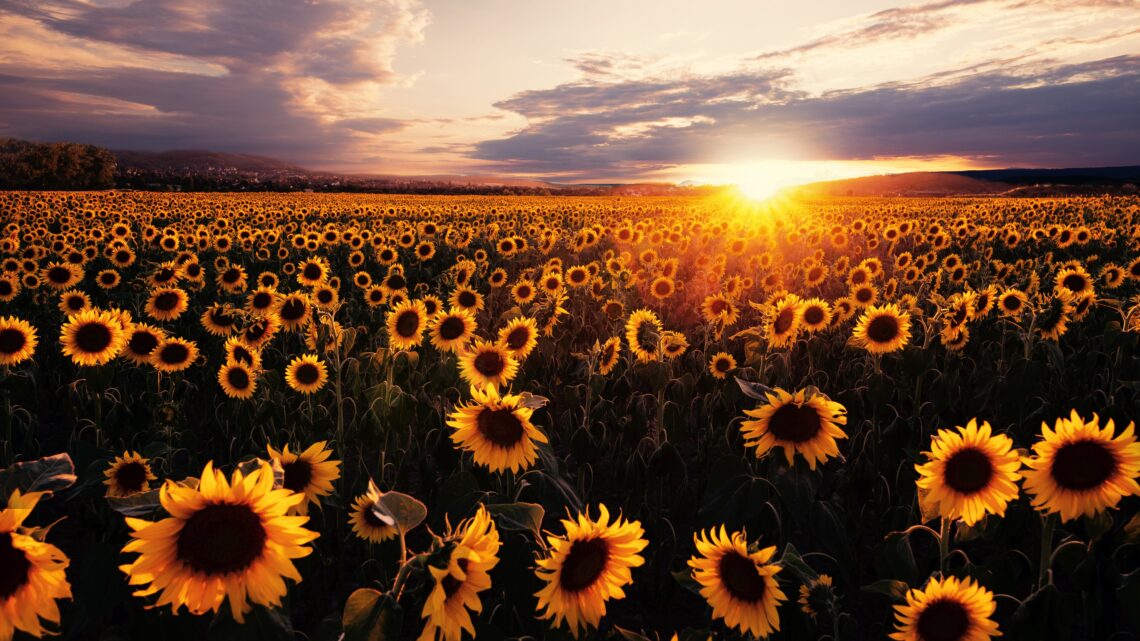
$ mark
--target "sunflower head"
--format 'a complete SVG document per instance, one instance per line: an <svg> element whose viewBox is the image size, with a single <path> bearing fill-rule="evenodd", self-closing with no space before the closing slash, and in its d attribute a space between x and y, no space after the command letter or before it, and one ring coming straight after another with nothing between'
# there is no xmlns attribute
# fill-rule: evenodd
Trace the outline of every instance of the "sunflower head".
<svg viewBox="0 0 1140 641"><path fill-rule="evenodd" d="M421 617L427 620L420 639L442 638L446 641L460 641L464 630L474 638L475 630L468 610L478 613L483 609L478 594L492 586L489 572L499 563L498 552L501 545L497 529L485 507L480 506L475 516L463 522L449 538L448 546L442 557L443 565L428 565L433 584L423 607Z"/></svg>
<svg viewBox="0 0 1140 641"><path fill-rule="evenodd" d="M775 546L764 548L751 548L744 531L733 532L730 536L723 525L719 528L693 535L697 553L687 564L692 568L693 577L701 586L700 593L712 608L714 619L723 619L729 627L762 639L780 628L777 606L787 599L774 577L782 568L772 560L776 550Z"/></svg>
<svg viewBox="0 0 1140 641"><path fill-rule="evenodd" d="M867 308L859 320L853 332L854 341L872 354L884 354L897 351L906 346L910 339L911 318L909 313L900 310L894 303L880 306L873 305Z"/></svg>
<svg viewBox="0 0 1140 641"><path fill-rule="evenodd" d="M16 489L8 498L6 507L0 511L0 639L11 639L17 629L37 637L58 633L44 627L43 622L49 622L52 629L60 622L60 612L56 600L71 598L70 586L65 573L70 561L62 551L42 540L41 532L30 531L22 525L45 493L41 492L22 493Z"/></svg>
<svg viewBox="0 0 1140 641"><path fill-rule="evenodd" d="M782 447L788 464L792 466L795 453L801 453L813 471L818 463L839 455L836 439L845 439L847 435L840 426L847 423L846 408L812 387L802 389L793 394L776 387L767 397L768 403L754 410L746 410L745 414L756 420L745 420L740 428L745 440L745 448L755 448L756 457L762 457L776 447Z"/></svg>
<svg viewBox="0 0 1140 641"><path fill-rule="evenodd" d="M116 457L104 473L105 477L104 483L107 487L106 496L111 497L125 497L148 491L150 487L150 481L154 481L157 477L153 474L148 460L135 452L127 451Z"/></svg>
<svg viewBox="0 0 1140 641"><path fill-rule="evenodd" d="M310 503L320 506L320 497L327 496L333 492L333 484L340 476L339 468L342 461L329 459L334 452L327 447L327 441L319 441L300 452L291 452L287 443L280 452L267 445L269 458L281 466L283 473L282 487L294 493L303 495L306 499L295 506L289 513L307 514Z"/></svg>
<svg viewBox="0 0 1140 641"><path fill-rule="evenodd" d="M896 631L889 636L896 641L986 641L1001 634L996 623L990 618L996 609L992 593L970 579L960 579L951 576L941 579L931 579L922 590L912 589L906 594L906 605L896 605Z"/></svg>
<svg viewBox="0 0 1140 641"><path fill-rule="evenodd" d="M472 385L471 392L474 402L458 408L450 414L447 424L456 430L451 434L452 441L461 449L472 453L475 462L496 472L510 471L519 472L532 466L537 457L537 443L546 443L549 439L530 422L534 406L528 406L521 395L500 395L496 386L488 384L482 389Z"/></svg>
<svg viewBox="0 0 1140 641"><path fill-rule="evenodd" d="M1018 488L1020 461L1009 437L1001 434L993 434L991 426L984 421L979 425L975 418L964 427L957 427L955 431L941 430L933 437L927 463L915 466L920 476L917 482L921 501L933 508L945 519L961 519L968 525L973 525L988 513L1004 516L1007 504L1018 496Z"/></svg>

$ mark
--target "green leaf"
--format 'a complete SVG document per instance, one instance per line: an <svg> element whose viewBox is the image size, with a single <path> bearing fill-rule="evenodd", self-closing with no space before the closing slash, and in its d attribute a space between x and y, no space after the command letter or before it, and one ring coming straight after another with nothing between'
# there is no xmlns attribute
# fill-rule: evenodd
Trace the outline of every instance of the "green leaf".
<svg viewBox="0 0 1140 641"><path fill-rule="evenodd" d="M14 490L19 489L22 493L46 491L57 492L66 489L75 483L77 479L73 462L68 454L62 453L31 461L16 463L5 469L0 471L0 484L4 489L4 501Z"/></svg>
<svg viewBox="0 0 1140 641"><path fill-rule="evenodd" d="M897 580L887 579L883 579L861 587L863 591L882 594L887 596L894 600L903 600L910 588L905 582Z"/></svg>
<svg viewBox="0 0 1140 641"><path fill-rule="evenodd" d="M428 509L422 502L406 494L395 491L384 493L373 506L373 512L385 522L390 522L403 532L411 531L422 523L427 517Z"/></svg>
<svg viewBox="0 0 1140 641"><path fill-rule="evenodd" d="M376 590L368 588L361 588L352 593L346 602L342 619L344 630L343 641L393 641L399 638L402 625L402 608L391 596L382 594Z"/></svg>
<svg viewBox="0 0 1140 641"><path fill-rule="evenodd" d="M545 514L545 510L541 505L523 502L516 503L488 505L486 510L497 517L499 526L508 530L522 530L532 532L537 539L541 537L542 524Z"/></svg>

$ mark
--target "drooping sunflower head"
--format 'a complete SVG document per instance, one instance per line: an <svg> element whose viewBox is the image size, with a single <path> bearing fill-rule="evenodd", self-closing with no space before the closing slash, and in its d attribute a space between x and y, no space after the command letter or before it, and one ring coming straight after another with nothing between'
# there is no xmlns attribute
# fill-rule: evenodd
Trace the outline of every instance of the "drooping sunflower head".
<svg viewBox="0 0 1140 641"><path fill-rule="evenodd" d="M314 354L305 354L293 358L287 366L285 376L288 386L295 391L305 394L311 394L323 388L328 378L327 365Z"/></svg>
<svg viewBox="0 0 1140 641"><path fill-rule="evenodd" d="M774 577L782 568L771 561L777 549L773 546L751 551L744 531L737 531L729 535L722 524L719 531L715 529L693 535L698 554L687 561L693 572L693 577L701 586L700 593L713 609L713 619L724 619L727 626L761 639L780 628L778 605L787 599Z"/></svg>
<svg viewBox="0 0 1140 641"><path fill-rule="evenodd" d="M952 575L941 579L931 579L923 589L912 589L906 594L906 605L896 605L896 631L889 636L896 641L987 641L995 636L1000 636L997 623L990 619L996 609L993 593L968 578L960 580Z"/></svg>
<svg viewBox="0 0 1140 641"><path fill-rule="evenodd" d="M1124 496L1140 494L1140 487L1136 480L1140 473L1140 444L1136 443L1134 424L1130 423L1119 435L1115 435L1115 424L1110 418L1101 429L1097 414L1085 421L1074 409L1068 418L1058 418L1053 429L1042 423L1042 439L1033 445L1034 456L1023 460L1027 468L1023 472L1025 489L1031 496L1034 507L1047 513L1059 513L1064 522L1083 515L1090 516L1115 507Z"/></svg>
<svg viewBox="0 0 1140 641"><path fill-rule="evenodd" d="M271 446L266 446L270 459L280 464L283 472L283 489L305 496L305 500L290 510L290 514L307 514L310 503L320 505L320 497L331 495L333 488L332 483L340 477L340 460L329 460L333 453L327 446L327 441L318 441L301 452L291 452L287 443L281 451L276 450Z"/></svg>
<svg viewBox="0 0 1140 641"><path fill-rule="evenodd" d="M917 482L920 493L920 500L929 505L936 505L939 515L952 520L961 519L969 526L978 523L988 512L1002 517L1009 501L1015 500L1019 492L1018 488L1020 461L1009 437L1001 434L994 434L988 422L977 423L976 419L971 419L965 427L957 427L955 431L941 430L932 438L931 451L926 453L929 462L915 466L920 476Z"/></svg>
<svg viewBox="0 0 1140 641"><path fill-rule="evenodd" d="M626 339L632 353L637 357L640 362L649 362L659 359L659 347L663 326L657 315L653 311L646 309L639 309L632 313L626 324Z"/></svg>
<svg viewBox="0 0 1140 641"><path fill-rule="evenodd" d="M92 366L105 364L120 354L126 342L126 332L116 317L109 312L93 309L89 309L70 317L61 330L62 352L78 365Z"/></svg>
<svg viewBox="0 0 1140 641"><path fill-rule="evenodd" d="M389 517L384 516L377 505L383 493L371 482L368 491L355 499L350 513L349 522L355 534L363 540L373 543L382 543L397 536L398 530Z"/></svg>
<svg viewBox="0 0 1140 641"><path fill-rule="evenodd" d="M620 338L615 336L608 339L603 343L598 346L598 364L597 362L598 373L604 376L612 372L619 361L621 350L621 343Z"/></svg>
<svg viewBox="0 0 1140 641"><path fill-rule="evenodd" d="M858 321L853 333L853 339L871 354L883 354L895 352L906 346L910 339L911 318L909 313L900 310L894 303L885 305L868 307Z"/></svg>
<svg viewBox="0 0 1140 641"><path fill-rule="evenodd" d="M1067 332L1074 312L1073 296L1067 289L1057 289L1052 296L1043 296L1036 308L1040 311L1036 313L1034 320L1035 330L1041 339L1056 341Z"/></svg>
<svg viewBox="0 0 1140 641"><path fill-rule="evenodd" d="M501 545L497 529L485 507L480 506L475 516L460 525L446 557L446 566L428 566L434 583L423 607L421 617L427 620L420 639L440 638L446 641L460 641L464 631L475 637L475 629L468 610L478 613L482 611L479 593L491 587L490 571L499 563L498 552Z"/></svg>
<svg viewBox="0 0 1140 641"><path fill-rule="evenodd" d="M746 410L745 414L757 420L743 421L741 428L746 448L755 448L756 457L762 457L776 447L782 447L788 464L792 466L795 453L800 453L814 471L816 464L839 454L836 439L845 439L847 435L840 426L847 423L846 408L813 388L800 389L794 395L779 387L767 394L768 403L754 410Z"/></svg>
<svg viewBox="0 0 1140 641"><path fill-rule="evenodd" d="M33 357L38 341L37 331L27 321L9 316L0 317L0 366L16 365Z"/></svg>
<svg viewBox="0 0 1140 641"><path fill-rule="evenodd" d="M215 336L228 336L237 331L238 315L236 311L228 304L216 304L211 306L202 314L200 321L207 332Z"/></svg>
<svg viewBox="0 0 1140 641"><path fill-rule="evenodd" d="M801 327L803 310L803 301L797 296L793 294L786 294L773 301L766 311L765 335L769 346L774 347L784 347L793 344Z"/></svg>
<svg viewBox="0 0 1140 641"><path fill-rule="evenodd" d="M126 497L150 490L149 482L157 479L153 473L147 459L132 451L127 451L116 457L104 473L105 477L104 483L107 487L106 496L111 497Z"/></svg>
<svg viewBox="0 0 1140 641"><path fill-rule="evenodd" d="M474 344L465 349L459 358L460 374L463 379L474 386L482 388L488 385L500 386L510 382L516 375L518 371L518 363L504 347L498 344L478 339Z"/></svg>
<svg viewBox="0 0 1140 641"><path fill-rule="evenodd" d="M71 590L65 573L69 563L68 557L55 546L39 540L23 528L23 524L44 494L40 492L23 493L16 489L8 498L6 506L0 513L0 639L11 639L17 629L38 638L57 633L44 627L43 621L50 623L53 629L60 621L60 612L55 600L71 598Z"/></svg>
<svg viewBox="0 0 1140 641"><path fill-rule="evenodd" d="M556 628L565 622L576 637L589 627L597 627L606 610L607 600L625 598L623 587L632 583L631 569L642 565L645 561L639 554L648 544L639 521L627 521L620 516L611 523L609 512L605 505L599 505L599 519L593 521L587 513L579 514L576 520L561 520L566 535L548 537L551 552L549 556L538 560L536 574L546 585L537 593L539 618L552 619Z"/></svg>
<svg viewBox="0 0 1140 641"><path fill-rule="evenodd" d="M170 517L154 522L127 517L132 539L122 551L140 554L134 561L121 567L132 586L143 586L134 594L144 596L160 593L158 605L170 605L175 614L185 605L193 615L218 610L227 599L235 620L242 623L252 604L270 607L279 606L287 588L283 579L302 580L292 560L310 554L309 543L319 535L302 527L308 517L286 516L287 512L305 497L273 486L274 478L271 466L264 462L247 476L237 469L229 480L210 463L206 465L197 488L167 480L160 490L160 501Z"/></svg>
<svg viewBox="0 0 1140 641"><path fill-rule="evenodd" d="M458 408L450 414L447 424L455 430L451 435L452 442L461 449L472 453L475 463L500 473L507 470L518 472L531 468L537 457L537 443L547 443L547 437L531 423L533 409L524 405L522 395L500 395L495 385L487 385L481 389L473 385L471 391L474 402Z"/></svg>

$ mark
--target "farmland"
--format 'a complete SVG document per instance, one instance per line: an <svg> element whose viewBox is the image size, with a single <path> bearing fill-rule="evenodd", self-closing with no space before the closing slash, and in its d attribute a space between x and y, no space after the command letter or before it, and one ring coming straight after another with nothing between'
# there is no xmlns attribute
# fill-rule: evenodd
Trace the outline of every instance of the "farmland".
<svg viewBox="0 0 1140 641"><path fill-rule="evenodd" d="M1105 638L1140 627L1140 449L1132 426L1140 410L1140 200L1134 197L748 200L730 198L544 197L0 192L0 390L3 415L0 533L0 637L57 630L66 638L395 638L860 639Z"/></svg>

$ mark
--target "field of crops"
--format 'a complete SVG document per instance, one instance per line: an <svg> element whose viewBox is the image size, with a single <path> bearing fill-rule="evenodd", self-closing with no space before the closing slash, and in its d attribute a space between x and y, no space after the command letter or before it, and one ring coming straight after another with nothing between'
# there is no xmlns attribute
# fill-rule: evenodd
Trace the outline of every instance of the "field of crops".
<svg viewBox="0 0 1140 641"><path fill-rule="evenodd" d="M289 194L106 193L0 193L0 438L0 641L27 634L89 639L590 639L827 638L836 640L1135 639L1140 629L1140 451L1132 422L1140 412L1140 199L860 199L759 205L730 199L439 197Z"/></svg>

